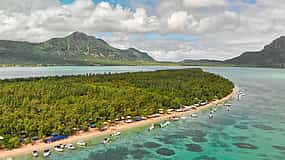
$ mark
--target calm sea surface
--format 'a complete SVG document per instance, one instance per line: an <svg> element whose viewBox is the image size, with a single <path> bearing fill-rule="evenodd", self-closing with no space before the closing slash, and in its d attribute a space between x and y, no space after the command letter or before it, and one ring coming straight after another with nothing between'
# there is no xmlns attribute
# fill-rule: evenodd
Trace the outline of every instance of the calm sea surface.
<svg viewBox="0 0 285 160"><path fill-rule="evenodd" d="M111 143L107 145L100 144L103 137L91 139L87 147L60 154L54 152L49 159L58 160L75 160L79 159L88 160L285 160L285 70L277 69L251 68L204 67L201 67L206 71L221 75L233 81L238 88L247 95L239 100L232 100L233 106L229 113L223 106L219 107L212 120L207 119L208 111L198 113L198 118L189 118L171 123L169 127L161 129L156 129L149 133L146 129L149 126L124 131L120 137L113 139ZM148 71L163 69L178 69L184 67L157 67L153 66L149 67L144 66L142 67L45 67L19 68L15 67L11 68L0 68L0 79L39 76L70 75L90 73L119 72ZM32 159L30 154L18 158L20 159ZM34 159L42 159L40 157Z"/></svg>

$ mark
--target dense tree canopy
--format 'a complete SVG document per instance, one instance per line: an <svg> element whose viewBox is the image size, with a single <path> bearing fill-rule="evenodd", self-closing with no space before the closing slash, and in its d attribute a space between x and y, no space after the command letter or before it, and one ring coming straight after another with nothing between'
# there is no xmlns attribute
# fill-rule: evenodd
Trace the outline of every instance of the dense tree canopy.
<svg viewBox="0 0 285 160"><path fill-rule="evenodd" d="M200 69L185 69L181 70L169 70L150 72L124 73L116 74L92 75L91 74L76 76L37 78L8 80L0 81L0 136L6 137L1 146L8 148L18 147L18 138L29 138L35 136L42 138L49 136L55 132L61 134L72 134L74 128L88 129L90 123L96 123L98 128L106 121L114 121L119 117L129 115L133 117L140 116L145 116L151 114L156 113L158 109L177 108L183 105L190 105L200 101L211 100L224 97L232 91L233 87L233 83L222 77L210 73L204 72Z"/></svg>

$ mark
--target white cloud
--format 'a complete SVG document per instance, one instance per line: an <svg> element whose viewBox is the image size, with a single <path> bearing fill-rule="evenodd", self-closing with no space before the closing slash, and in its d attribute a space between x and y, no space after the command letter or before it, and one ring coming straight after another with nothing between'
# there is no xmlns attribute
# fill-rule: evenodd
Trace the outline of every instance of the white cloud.
<svg viewBox="0 0 285 160"><path fill-rule="evenodd" d="M99 32L113 32L113 37L102 37L112 44L121 48L134 47L150 52L156 59L165 60L179 60L185 58L206 58L223 59L237 55L244 51L260 49L265 44L285 33L285 13L285 5L282 5L284 0L260 0L255 4L248 4L240 0L230 2L226 0L159 0L156 7L149 7L145 4L132 2L133 6L138 6L132 9L124 8L118 4L114 6L106 2L102 2L96 5L90 0L77 0L73 3L68 5L61 5L55 0L14 0L4 1L0 1L0 39L36 41L42 41L57 36L63 36L76 30L86 32L93 35ZM175 39L171 40L167 39L147 39L141 38L138 40L131 39L133 33L138 34L151 33L170 34L174 33L195 35L200 39L195 41Z"/></svg>

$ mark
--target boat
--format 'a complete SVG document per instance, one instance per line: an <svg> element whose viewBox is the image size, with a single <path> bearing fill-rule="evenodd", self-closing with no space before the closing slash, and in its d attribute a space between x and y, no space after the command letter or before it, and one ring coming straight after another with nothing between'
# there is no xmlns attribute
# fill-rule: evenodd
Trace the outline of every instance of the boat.
<svg viewBox="0 0 285 160"><path fill-rule="evenodd" d="M153 123L148 129L148 131L150 131L154 129L155 128Z"/></svg>
<svg viewBox="0 0 285 160"><path fill-rule="evenodd" d="M80 139L77 143L77 145L82 146L86 146L87 144L85 141L81 140Z"/></svg>
<svg viewBox="0 0 285 160"><path fill-rule="evenodd" d="M224 106L229 107L231 107L233 105L229 103L225 103Z"/></svg>
<svg viewBox="0 0 285 160"><path fill-rule="evenodd" d="M211 114L208 115L209 119L213 119L214 118L213 114L209 113Z"/></svg>
<svg viewBox="0 0 285 160"><path fill-rule="evenodd" d="M180 118L175 116L171 118L171 120L176 121L180 120Z"/></svg>
<svg viewBox="0 0 285 160"><path fill-rule="evenodd" d="M72 150L77 149L72 145L74 144L66 144L65 147L66 148L70 150Z"/></svg>
<svg viewBox="0 0 285 160"><path fill-rule="evenodd" d="M129 119L124 122L128 123L130 123L134 122L130 119Z"/></svg>
<svg viewBox="0 0 285 160"><path fill-rule="evenodd" d="M193 118L197 118L199 116L196 114L191 114L190 116Z"/></svg>
<svg viewBox="0 0 285 160"><path fill-rule="evenodd" d="M174 110L175 109L167 109L167 114L172 114Z"/></svg>
<svg viewBox="0 0 285 160"><path fill-rule="evenodd" d="M39 156L39 152L36 150L32 151L33 158L34 157L38 157Z"/></svg>
<svg viewBox="0 0 285 160"><path fill-rule="evenodd" d="M208 101L204 101L206 102L202 102L198 105L203 106L204 106L208 104Z"/></svg>
<svg viewBox="0 0 285 160"><path fill-rule="evenodd" d="M197 106L194 106L193 104L192 108L193 110L197 110Z"/></svg>
<svg viewBox="0 0 285 160"><path fill-rule="evenodd" d="M104 144L105 144L109 143L110 139L108 138L104 138L105 139L101 142Z"/></svg>
<svg viewBox="0 0 285 160"><path fill-rule="evenodd" d="M214 108L213 111L216 112L217 110L217 108Z"/></svg>
<svg viewBox="0 0 285 160"><path fill-rule="evenodd" d="M62 146L60 145L56 145L55 147L54 145L54 150L59 152L63 152L64 150Z"/></svg>
<svg viewBox="0 0 285 160"><path fill-rule="evenodd" d="M164 114L164 109L158 109L159 113L160 114Z"/></svg>
<svg viewBox="0 0 285 160"><path fill-rule="evenodd" d="M162 128L167 127L170 123L171 122L168 121L160 123L160 127Z"/></svg>
<svg viewBox="0 0 285 160"><path fill-rule="evenodd" d="M142 116L141 119L143 120L147 120L147 117Z"/></svg>
<svg viewBox="0 0 285 160"><path fill-rule="evenodd" d="M112 137L117 136L121 135L121 132L119 131L114 131L112 135L110 136L114 136Z"/></svg>
<svg viewBox="0 0 285 160"><path fill-rule="evenodd" d="M183 112L183 109L177 109L174 111L179 112Z"/></svg>
<svg viewBox="0 0 285 160"><path fill-rule="evenodd" d="M46 149L45 151L44 149L43 157L47 157L50 156L51 152L50 149Z"/></svg>
<svg viewBox="0 0 285 160"><path fill-rule="evenodd" d="M182 116L181 119L185 119L184 120L188 118L186 116Z"/></svg>
<svg viewBox="0 0 285 160"><path fill-rule="evenodd" d="M226 108L228 112L230 111L230 107L228 105L227 108Z"/></svg>

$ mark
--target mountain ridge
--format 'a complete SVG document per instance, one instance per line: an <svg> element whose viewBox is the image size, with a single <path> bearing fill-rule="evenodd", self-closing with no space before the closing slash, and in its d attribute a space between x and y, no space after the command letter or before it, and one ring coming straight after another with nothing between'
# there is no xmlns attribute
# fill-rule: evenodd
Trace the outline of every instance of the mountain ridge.
<svg viewBox="0 0 285 160"><path fill-rule="evenodd" d="M241 54L241 55L231 59L226 60L225 63L228 63L238 65L244 65L260 67L267 67L284 68L285 66L285 36L280 36L280 37L274 40L269 44L265 45L263 49L259 51L255 51L245 52Z"/></svg>
<svg viewBox="0 0 285 160"><path fill-rule="evenodd" d="M0 64L34 65L40 64L43 65L48 65L52 64L57 65L95 65L107 63L111 64L115 63L142 62L156 62L153 58L146 53L138 50L134 48L124 49L119 49L111 46L105 41L86 34L81 32L74 32L66 37L58 38L53 38L43 42L35 43L28 42L24 41L18 41L0 40Z"/></svg>

